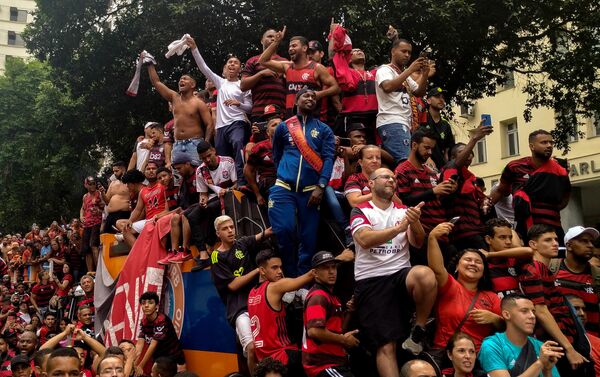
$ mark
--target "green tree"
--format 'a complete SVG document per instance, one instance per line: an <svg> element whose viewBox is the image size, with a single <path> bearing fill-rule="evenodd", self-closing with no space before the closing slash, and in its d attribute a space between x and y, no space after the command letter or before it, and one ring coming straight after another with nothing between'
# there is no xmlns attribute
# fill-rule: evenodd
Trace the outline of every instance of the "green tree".
<svg viewBox="0 0 600 377"><path fill-rule="evenodd" d="M81 149L79 145L88 145L94 139L87 130L80 128L78 117L81 103L71 97L68 86L52 80L52 70L48 64L37 61L26 63L20 59L7 59L5 76L0 76L0 125L0 137L3 141L0 150L0 227L3 231L21 231L34 222L46 224L63 216L77 215L83 192L81 183L86 173L92 173L98 170L98 154L91 154L85 149Z"/></svg>
<svg viewBox="0 0 600 377"><path fill-rule="evenodd" d="M415 54L428 45L432 50L439 71L434 83L444 86L456 103L464 103L492 93L506 80L505 73L511 70L526 74L525 90L529 97L525 117L530 120L532 107L547 106L557 109L559 124L556 134L560 148L567 148L568 135L576 133L577 116L588 116L599 109L598 75L600 64L600 8L596 0L562 0L542 3L530 0L424 0L416 2L380 0L316 1L289 2L270 0L231 0L218 2L205 0L121 0L109 9L106 0L37 0L36 18L26 33L27 47L40 59L49 61L55 69L56 78L69 83L76 98L81 98L88 111L79 118L81 122L95 125L97 142L109 146L118 157L129 151L132 140L140 131L142 121L149 119L167 121L166 105L151 89L145 77L138 98L129 98L123 95L132 74L135 57L143 48L158 56L161 78L173 87L182 72L195 71L195 66L188 56L166 60L162 55L167 44L187 32L196 38L203 53L211 67L216 70L223 64L226 54L232 52L246 58L258 52L258 41L265 28L287 25L289 33L323 40L331 19L344 20L355 44L364 48L373 64L388 62L389 44L384 35L389 24L396 26L403 36L413 40Z"/></svg>

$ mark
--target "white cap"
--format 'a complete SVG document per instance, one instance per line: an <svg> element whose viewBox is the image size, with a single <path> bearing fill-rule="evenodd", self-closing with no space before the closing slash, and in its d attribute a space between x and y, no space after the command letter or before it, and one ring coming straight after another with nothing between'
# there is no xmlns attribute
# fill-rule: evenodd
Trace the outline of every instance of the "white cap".
<svg viewBox="0 0 600 377"><path fill-rule="evenodd" d="M600 236L600 232L596 229L591 227L576 226L571 228L569 228L564 237L564 241L565 245L571 240L578 237L583 234L585 233L590 234L593 238L595 240Z"/></svg>

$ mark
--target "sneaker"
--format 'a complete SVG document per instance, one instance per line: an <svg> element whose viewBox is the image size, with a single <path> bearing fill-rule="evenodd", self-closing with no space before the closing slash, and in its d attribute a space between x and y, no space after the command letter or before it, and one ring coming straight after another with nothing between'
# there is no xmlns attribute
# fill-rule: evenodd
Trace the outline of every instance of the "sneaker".
<svg viewBox="0 0 600 377"><path fill-rule="evenodd" d="M427 331L423 327L416 325L412 330L410 335L402 344L402 349L410 352L414 355L419 355L423 351L423 347L421 343L425 337Z"/></svg>
<svg viewBox="0 0 600 377"><path fill-rule="evenodd" d="M196 265L192 267L191 272L196 272L201 271L210 266L211 264L211 260L210 258L206 259L202 259L194 258L195 259L197 264Z"/></svg>
<svg viewBox="0 0 600 377"><path fill-rule="evenodd" d="M170 263L180 264L184 262L192 259L192 257L191 253L185 252L178 252L172 256L168 261Z"/></svg>
<svg viewBox="0 0 600 377"><path fill-rule="evenodd" d="M168 251L166 256L158 261L156 262L160 265L167 265L169 264L169 260L174 256L174 253L172 251Z"/></svg>

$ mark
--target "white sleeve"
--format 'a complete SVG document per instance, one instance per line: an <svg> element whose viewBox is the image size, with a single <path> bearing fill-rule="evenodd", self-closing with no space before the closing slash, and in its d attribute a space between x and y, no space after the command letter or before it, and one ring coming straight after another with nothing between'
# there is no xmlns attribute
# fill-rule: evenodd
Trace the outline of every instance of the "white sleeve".
<svg viewBox="0 0 600 377"><path fill-rule="evenodd" d="M409 76L406 80L406 82L409 86L412 93L418 89L418 84Z"/></svg>
<svg viewBox="0 0 600 377"><path fill-rule="evenodd" d="M235 159L234 162L230 164L228 171L229 169L229 171L232 183L235 184L237 181L237 174L236 172ZM240 153L239 151L238 153Z"/></svg>
<svg viewBox="0 0 600 377"><path fill-rule="evenodd" d="M240 105L240 109L244 111L246 113L250 113L252 110L253 105L251 92L249 89L248 91L242 92L242 100Z"/></svg>
<svg viewBox="0 0 600 377"><path fill-rule="evenodd" d="M380 67L377 71L376 76L376 82L379 87L382 83L386 81L394 79L394 72L387 66L385 65Z"/></svg>
<svg viewBox="0 0 600 377"><path fill-rule="evenodd" d="M196 187L198 192L201 193L208 193L208 187L202 176L200 172L199 166L196 170Z"/></svg>
<svg viewBox="0 0 600 377"><path fill-rule="evenodd" d="M225 81L225 79L216 74L207 66L198 49L196 48L192 50L192 54L200 71L204 74L206 78L212 80L218 90Z"/></svg>

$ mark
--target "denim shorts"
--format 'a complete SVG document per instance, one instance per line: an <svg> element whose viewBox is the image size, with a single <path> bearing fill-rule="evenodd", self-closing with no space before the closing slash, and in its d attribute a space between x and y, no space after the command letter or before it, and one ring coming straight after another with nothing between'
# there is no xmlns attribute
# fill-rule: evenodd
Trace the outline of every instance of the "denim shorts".
<svg viewBox="0 0 600 377"><path fill-rule="evenodd" d="M411 134L407 125L400 123L389 123L391 124L386 124L379 127L377 129L382 141L382 145L385 150L391 154L394 159L396 164L407 159L410 152L410 142Z"/></svg>
<svg viewBox="0 0 600 377"><path fill-rule="evenodd" d="M172 161L178 161L178 157L183 157L185 162L189 161L192 165L196 166L200 166L200 161L199 156L197 152L197 146L203 138L191 138L193 139L177 140L173 143L172 156Z"/></svg>

